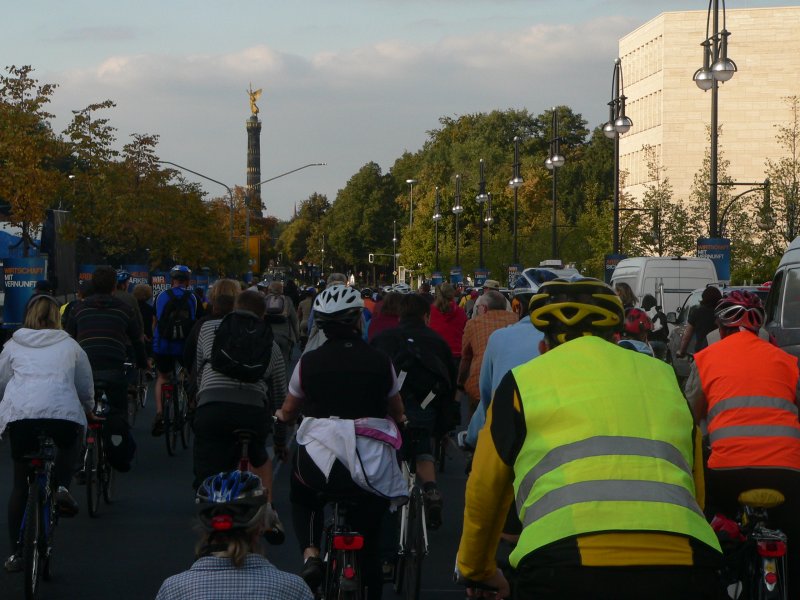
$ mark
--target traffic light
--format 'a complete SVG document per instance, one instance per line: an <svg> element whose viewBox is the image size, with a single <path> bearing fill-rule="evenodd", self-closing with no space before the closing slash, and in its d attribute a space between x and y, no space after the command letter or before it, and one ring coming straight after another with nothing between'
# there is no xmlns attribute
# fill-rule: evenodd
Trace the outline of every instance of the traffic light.
<svg viewBox="0 0 800 600"><path fill-rule="evenodd" d="M374 256L376 256L372 253L369 253L368 258L368 262L370 263L374 263Z"/></svg>

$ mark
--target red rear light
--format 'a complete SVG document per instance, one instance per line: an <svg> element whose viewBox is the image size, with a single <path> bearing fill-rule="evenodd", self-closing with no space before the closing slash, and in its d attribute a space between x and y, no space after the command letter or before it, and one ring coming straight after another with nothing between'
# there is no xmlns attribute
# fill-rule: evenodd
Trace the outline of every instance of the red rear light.
<svg viewBox="0 0 800 600"><path fill-rule="evenodd" d="M212 528L216 531L226 531L232 529L233 525L233 518L229 515L217 515L212 518L211 522Z"/></svg>
<svg viewBox="0 0 800 600"><path fill-rule="evenodd" d="M351 566L346 566L343 570L343 575L345 579L352 580L355 576L355 571L353 567Z"/></svg>
<svg viewBox="0 0 800 600"><path fill-rule="evenodd" d="M36 467L42 467L43 463L42 459L36 458L34 458L30 460L30 462L31 466Z"/></svg>
<svg viewBox="0 0 800 600"><path fill-rule="evenodd" d="M759 541L757 547L759 555L763 557L781 557L786 555L786 543L782 541Z"/></svg>
<svg viewBox="0 0 800 600"><path fill-rule="evenodd" d="M771 586L776 584L778 580L777 574L773 572L769 572L764 575L764 580L766 584Z"/></svg>
<svg viewBox="0 0 800 600"><path fill-rule="evenodd" d="M361 550L364 545L364 538L360 535L335 535L333 539L333 548L336 550Z"/></svg>
<svg viewBox="0 0 800 600"><path fill-rule="evenodd" d="M102 426L102 424L97 422L92 422L94 423L89 423L88 427L89 429L94 431L99 430Z"/></svg>

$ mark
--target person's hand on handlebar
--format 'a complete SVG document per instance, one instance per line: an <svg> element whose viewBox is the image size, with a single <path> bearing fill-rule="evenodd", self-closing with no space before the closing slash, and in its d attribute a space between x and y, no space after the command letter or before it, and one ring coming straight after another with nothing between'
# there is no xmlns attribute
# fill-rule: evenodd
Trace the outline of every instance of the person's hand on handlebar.
<svg viewBox="0 0 800 600"><path fill-rule="evenodd" d="M510 587L508 582L499 567L493 576L488 579L480 581L467 580L459 577L458 582L466 586L467 597L472 598L487 598L499 600L510 597Z"/></svg>

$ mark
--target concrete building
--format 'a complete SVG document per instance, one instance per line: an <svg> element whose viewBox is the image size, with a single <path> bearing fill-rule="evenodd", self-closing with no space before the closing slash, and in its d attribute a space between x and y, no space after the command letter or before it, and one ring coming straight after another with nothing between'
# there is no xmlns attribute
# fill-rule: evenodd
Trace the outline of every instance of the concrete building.
<svg viewBox="0 0 800 600"><path fill-rule="evenodd" d="M620 138L620 169L628 172L623 191L635 198L640 197L649 178L642 146L653 145L673 187L675 200L688 201L694 175L700 170L710 144L707 131L711 118L711 93L701 91L693 81L693 73L702 66L702 43L706 38L707 11L664 12L621 39L619 45L627 102L627 113L635 126ZM738 71L732 79L719 87L720 157L731 162L728 173L735 181L763 181L766 158L776 159L786 154L776 143L777 124L790 124L791 114L783 98L800 93L800 7L728 9L726 27L730 31L728 55L737 65ZM720 31L723 26L720 8Z"/></svg>

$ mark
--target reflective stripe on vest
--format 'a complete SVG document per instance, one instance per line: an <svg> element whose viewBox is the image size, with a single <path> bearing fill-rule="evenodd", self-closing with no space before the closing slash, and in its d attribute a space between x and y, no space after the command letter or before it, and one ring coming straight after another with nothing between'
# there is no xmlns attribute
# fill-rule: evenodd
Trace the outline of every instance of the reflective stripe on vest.
<svg viewBox="0 0 800 600"><path fill-rule="evenodd" d="M758 425L760 426L733 426L721 427L714 431L709 433L709 439L712 443L723 439L737 437L782 437L800 439L800 430L793 427L785 426Z"/></svg>
<svg viewBox="0 0 800 600"><path fill-rule="evenodd" d="M645 456L664 460L669 462L681 469L691 477L692 471L682 454L671 444L657 440L617 436L596 436L587 439L578 441L555 448L546 454L544 458L530 471L523 478L516 495L516 505L519 513L522 515L524 502L528 499L531 490L538 479L545 474L569 462L583 458L611 455Z"/></svg>
<svg viewBox="0 0 800 600"><path fill-rule="evenodd" d="M556 510L572 505L585 502L615 501L634 502L652 502L673 504L690 510L704 518L703 512L701 511L693 494L683 486L653 481L629 480L595 480L566 485L545 494L525 511L521 518L523 526L527 526Z"/></svg>
<svg viewBox="0 0 800 600"><path fill-rule="evenodd" d="M723 411L738 408L761 408L785 410L790 412L795 415L798 415L798 409L796 405L786 399L766 396L740 396L738 397L731 397L716 403L707 415L708 421L712 420Z"/></svg>

